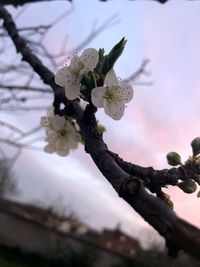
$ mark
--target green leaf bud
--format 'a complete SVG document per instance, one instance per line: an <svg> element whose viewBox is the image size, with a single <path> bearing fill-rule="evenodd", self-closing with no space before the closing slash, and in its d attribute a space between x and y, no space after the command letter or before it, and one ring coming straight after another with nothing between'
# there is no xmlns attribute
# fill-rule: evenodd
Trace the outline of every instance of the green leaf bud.
<svg viewBox="0 0 200 267"><path fill-rule="evenodd" d="M174 152L169 152L166 156L168 164L172 166L182 165L180 164L182 164L180 155L178 153Z"/></svg>
<svg viewBox="0 0 200 267"><path fill-rule="evenodd" d="M191 179L187 180L186 180L177 184L178 187L186 193L189 194L194 193L196 191L197 187L196 183Z"/></svg>
<svg viewBox="0 0 200 267"><path fill-rule="evenodd" d="M103 61L104 61L104 52L105 52L103 48L100 48L98 52L99 54L99 61L95 69L93 70L97 73L101 73Z"/></svg>
<svg viewBox="0 0 200 267"><path fill-rule="evenodd" d="M98 124L97 127L97 129L98 133L103 134L106 130L106 129L102 124Z"/></svg>
<svg viewBox="0 0 200 267"><path fill-rule="evenodd" d="M199 154L200 154L200 137L196 137L196 138L192 140L191 144L193 152L194 157L195 156Z"/></svg>
<svg viewBox="0 0 200 267"><path fill-rule="evenodd" d="M108 55L105 56L103 61L102 68L102 74L106 75L114 66L114 65L119 57L120 57L124 49L125 45L127 41L127 40L124 39L126 38L122 38L111 50Z"/></svg>

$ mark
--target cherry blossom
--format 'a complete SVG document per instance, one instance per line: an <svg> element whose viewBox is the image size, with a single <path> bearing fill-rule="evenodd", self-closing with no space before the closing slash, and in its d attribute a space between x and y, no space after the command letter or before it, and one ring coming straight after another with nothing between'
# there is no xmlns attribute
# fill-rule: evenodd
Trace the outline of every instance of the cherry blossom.
<svg viewBox="0 0 200 267"><path fill-rule="evenodd" d="M97 87L92 90L92 102L96 107L100 108L104 108L106 114L115 120L119 120L123 116L125 108L125 103L126 103L130 102L133 97L133 89L131 84L125 83L119 83L119 82L113 69L111 69L107 74L105 78L105 86L101 87Z"/></svg>
<svg viewBox="0 0 200 267"><path fill-rule="evenodd" d="M97 65L99 59L99 55L97 50L93 48L87 48L89 49L85 49L80 57L77 55L73 56L71 60L69 67L65 64L61 69L60 68L56 74L55 79L56 84L65 87L65 93L66 97L70 100L73 100L79 97L80 91L80 83L83 75L87 74L88 72L93 70Z"/></svg>
<svg viewBox="0 0 200 267"><path fill-rule="evenodd" d="M76 149L81 139L79 134L76 130L74 126L71 121L67 121L65 118L58 115L54 115L53 109L49 109L47 113L47 117L42 117L41 120L41 125L46 128L46 136L45 140L48 144L44 147L44 151L51 154L56 153L61 156L67 156L72 149Z"/></svg>

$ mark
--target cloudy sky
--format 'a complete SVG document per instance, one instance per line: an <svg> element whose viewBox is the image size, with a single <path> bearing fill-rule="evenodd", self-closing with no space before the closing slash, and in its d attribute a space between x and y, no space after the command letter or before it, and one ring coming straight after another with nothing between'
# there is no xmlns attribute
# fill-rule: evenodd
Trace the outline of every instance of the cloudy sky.
<svg viewBox="0 0 200 267"><path fill-rule="evenodd" d="M200 22L199 18L200 2L177 1L173 0L163 6L153 1L109 1L105 3L95 0L75 0L73 11L55 26L44 41L51 53L58 51L64 37L68 35L68 51L72 50L85 40L96 23L97 27L106 22L106 28L90 42L89 47L99 48L104 47L107 53L123 36L129 41L115 68L118 76L123 79L127 77L137 70L144 58L151 59L147 69L151 75L142 77L133 83L135 95L133 101L127 105L124 117L119 121L114 121L101 110L97 113L98 120L106 126L105 140L111 150L117 153L126 160L145 166L152 166L159 169L168 167L165 156L169 151L177 151L185 161L191 153L190 143L194 137L199 136L200 130L199 117L200 113L199 104L200 92L199 88L200 66ZM55 155L48 155L43 152L24 150L15 166L15 170L21 193L18 197L20 201L54 203L65 209L72 209L80 215L83 220L95 228L112 227L120 222L124 231L141 238L143 243L150 239L149 228L142 218L131 209L125 202L120 199L95 166L89 156L85 154L82 145L67 158L61 158ZM18 25L44 24L51 21L57 16L70 9L71 5L63 0L48 4L32 4L17 21ZM166 191L170 194L175 206L175 210L179 216L200 227L199 207L200 203L195 194L186 196L181 190L169 187ZM24 129L28 129L37 124L42 114L34 114L29 115L17 116L9 115L9 120L14 121ZM112 16L116 22L112 27L108 21ZM140 85L139 82L152 82L151 86ZM51 105L51 97L46 100ZM14 13L14 9L9 9Z"/></svg>

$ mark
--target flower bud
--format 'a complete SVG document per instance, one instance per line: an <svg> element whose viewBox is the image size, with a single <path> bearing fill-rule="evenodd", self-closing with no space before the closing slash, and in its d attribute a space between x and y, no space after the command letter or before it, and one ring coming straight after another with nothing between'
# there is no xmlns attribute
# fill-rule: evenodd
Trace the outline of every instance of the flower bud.
<svg viewBox="0 0 200 267"><path fill-rule="evenodd" d="M114 65L119 57L120 57L125 47L127 40L124 39L126 38L122 38L111 50L108 55L105 56L102 65L102 74L106 75L114 66Z"/></svg>
<svg viewBox="0 0 200 267"><path fill-rule="evenodd" d="M181 162L181 158L179 154L175 152L169 152L166 156L167 160L169 165L174 166L180 165L182 164Z"/></svg>
<svg viewBox="0 0 200 267"><path fill-rule="evenodd" d="M165 193L163 194L165 194L165 198L164 201L168 207L172 210L174 209L174 205L169 195Z"/></svg>
<svg viewBox="0 0 200 267"><path fill-rule="evenodd" d="M106 129L102 124L98 124L97 126L97 130L99 134L103 134L106 130Z"/></svg>
<svg viewBox="0 0 200 267"><path fill-rule="evenodd" d="M172 201L170 200L172 199L168 199L166 203L171 210L175 209L174 208L174 205Z"/></svg>
<svg viewBox="0 0 200 267"><path fill-rule="evenodd" d="M178 187L186 193L190 194L195 192L197 188L197 186L195 182L191 179L187 180L186 180L177 184Z"/></svg>
<svg viewBox="0 0 200 267"><path fill-rule="evenodd" d="M193 152L194 157L195 156L199 154L200 154L200 137L196 137L196 138L192 140L191 144Z"/></svg>

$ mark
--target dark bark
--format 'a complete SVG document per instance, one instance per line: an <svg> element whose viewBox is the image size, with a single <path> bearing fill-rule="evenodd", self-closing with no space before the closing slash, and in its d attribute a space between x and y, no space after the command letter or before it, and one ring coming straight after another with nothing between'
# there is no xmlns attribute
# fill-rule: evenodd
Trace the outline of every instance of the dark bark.
<svg viewBox="0 0 200 267"><path fill-rule="evenodd" d="M0 17L4 22L3 24L14 44L18 53L22 54L22 59L27 62L40 77L43 81L53 89L55 97L54 104L57 113L60 113L60 103L64 103L66 107L64 110L65 115L73 115L76 119L81 129L82 136L85 141L85 151L90 154L94 162L104 176L111 184L118 194L128 203L151 225L164 237L172 255L175 254L179 249L183 249L190 254L200 259L200 230L197 228L177 217L175 213L171 210L161 201L146 191L140 179L149 179L151 172L145 168L138 166L137 167L139 171L130 174L118 161L116 156L109 151L101 136L97 130L97 124L95 116L96 108L89 103L85 111L82 110L77 100L75 101L68 101L64 95L64 90L55 84L54 79L54 74L46 67L43 64L37 56L32 53L31 49L27 46L26 42L19 34L15 24L11 16L5 8L0 4ZM171 176L169 172L167 176Z"/></svg>
<svg viewBox="0 0 200 267"><path fill-rule="evenodd" d="M113 157L120 167L125 171L131 175L138 176L142 179L147 186L160 185L158 186L164 187L167 185L176 185L179 180L186 181L184 180L191 179L196 180L200 174L200 164L196 164L188 161L185 165L182 165L176 168L157 170L151 167L144 167L128 162L124 161L123 159L119 157L119 155L110 151L109 152Z"/></svg>

